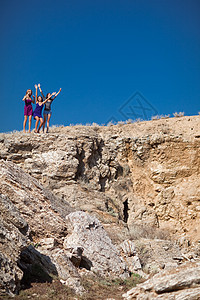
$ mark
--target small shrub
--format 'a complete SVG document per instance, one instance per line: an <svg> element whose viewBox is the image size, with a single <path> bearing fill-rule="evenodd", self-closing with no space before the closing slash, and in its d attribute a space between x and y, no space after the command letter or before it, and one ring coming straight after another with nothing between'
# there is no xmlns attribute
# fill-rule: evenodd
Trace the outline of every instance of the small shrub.
<svg viewBox="0 0 200 300"><path fill-rule="evenodd" d="M156 116L153 116L152 115L151 120L156 120L160 119L160 116L158 115L154 115Z"/></svg>
<svg viewBox="0 0 200 300"><path fill-rule="evenodd" d="M99 127L99 124L98 124L94 122L93 121L92 126L97 127Z"/></svg>
<svg viewBox="0 0 200 300"><path fill-rule="evenodd" d="M180 113L175 112L174 114L173 112L174 117L180 117L184 116L184 112L178 112Z"/></svg>
<svg viewBox="0 0 200 300"><path fill-rule="evenodd" d="M130 124L134 123L134 120L130 119L129 118L126 122L126 124Z"/></svg>
<svg viewBox="0 0 200 300"><path fill-rule="evenodd" d="M108 126L112 126L116 124L112 121L111 121L106 125Z"/></svg>
<svg viewBox="0 0 200 300"><path fill-rule="evenodd" d="M135 123L136 121L138 123L143 121L143 119L139 118L135 119Z"/></svg>
<svg viewBox="0 0 200 300"><path fill-rule="evenodd" d="M127 122L124 121L118 121L117 125L123 125Z"/></svg>
<svg viewBox="0 0 200 300"><path fill-rule="evenodd" d="M170 118L170 114L166 115L161 115L161 119L165 119Z"/></svg>

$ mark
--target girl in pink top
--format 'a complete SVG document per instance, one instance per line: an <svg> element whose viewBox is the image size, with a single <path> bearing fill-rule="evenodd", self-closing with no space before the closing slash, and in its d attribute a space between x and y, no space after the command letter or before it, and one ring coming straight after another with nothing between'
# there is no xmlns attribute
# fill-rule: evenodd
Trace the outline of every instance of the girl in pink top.
<svg viewBox="0 0 200 300"><path fill-rule="evenodd" d="M22 100L25 102L24 111L24 115L23 130L25 133L26 122L27 124L27 119L29 116L29 131L28 131L30 134L31 130L31 123L32 115L33 111L32 104L33 103L35 102L34 98L36 97L33 96L32 95L32 90L30 89L28 89L25 96L24 96ZM33 97L33 99L31 98Z"/></svg>

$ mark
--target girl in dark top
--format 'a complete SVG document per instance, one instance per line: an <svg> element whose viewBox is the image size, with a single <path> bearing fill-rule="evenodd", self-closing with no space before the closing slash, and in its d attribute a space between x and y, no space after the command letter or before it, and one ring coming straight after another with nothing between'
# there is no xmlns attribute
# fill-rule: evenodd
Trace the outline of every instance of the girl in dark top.
<svg viewBox="0 0 200 300"><path fill-rule="evenodd" d="M43 102L43 98L41 96L37 96L37 85L35 85L36 91L36 107L33 113L33 116L36 121L35 126L35 133L39 133L40 130L43 124L42 111L43 106L52 96L56 94L56 93L49 94L49 95ZM39 128L38 126L39 120L40 122Z"/></svg>
<svg viewBox="0 0 200 300"><path fill-rule="evenodd" d="M56 92L54 97L50 97L50 98L45 104L43 115L44 115L43 129L43 133L44 132L46 120L47 120L47 128L46 132L48 133L49 129L49 124L52 113L51 109L51 105L53 101L61 91L61 87L57 93ZM38 86L43 97L44 98L45 98L43 92L42 92L40 84L38 84ZM50 94L51 93L47 93L46 98L46 99L49 98Z"/></svg>
<svg viewBox="0 0 200 300"><path fill-rule="evenodd" d="M25 102L24 111L24 115L23 130L25 133L26 122L27 124L27 119L29 116L29 131L28 131L30 134L31 130L31 123L32 115L33 111L32 104L33 103L35 102L34 97L33 95L32 97L32 90L30 89L28 89L25 96L24 96L22 100ZM33 96L33 100L32 98Z"/></svg>

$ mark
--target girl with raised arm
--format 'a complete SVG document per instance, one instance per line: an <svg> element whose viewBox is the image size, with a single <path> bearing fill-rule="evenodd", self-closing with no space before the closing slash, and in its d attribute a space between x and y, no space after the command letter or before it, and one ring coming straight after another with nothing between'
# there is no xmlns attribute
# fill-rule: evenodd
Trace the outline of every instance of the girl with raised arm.
<svg viewBox="0 0 200 300"><path fill-rule="evenodd" d="M57 93L54 93L50 94L48 98L43 101L43 100L42 96L38 96L37 94L37 90L38 86L36 85L35 84L36 92L36 107L33 113L33 116L36 121L35 126L35 133L39 133L40 130L43 124L42 111L43 106L52 96L56 94ZM38 126L39 120L40 122L39 128Z"/></svg>
<svg viewBox="0 0 200 300"><path fill-rule="evenodd" d="M31 130L31 123L32 115L33 111L32 104L33 103L35 102L34 97L33 95L32 97L32 90L30 89L28 89L25 96L23 97L22 101L26 102L25 103L24 110L24 115L23 130L25 133L26 122L27 124L27 119L29 116L29 131L28 131L30 134ZM33 100L32 98L33 96Z"/></svg>
<svg viewBox="0 0 200 300"><path fill-rule="evenodd" d="M49 128L50 119L52 114L51 107L51 105L53 101L58 95L61 91L61 87L57 93L56 92L54 97L50 97L50 98L46 103L44 109L43 115L44 115L43 129L43 133L44 132L46 121L47 119L47 129L46 131L48 134ZM43 92L42 92L40 84L38 84L38 86L43 97L45 98ZM50 93L47 93L46 98L47 99L50 95Z"/></svg>

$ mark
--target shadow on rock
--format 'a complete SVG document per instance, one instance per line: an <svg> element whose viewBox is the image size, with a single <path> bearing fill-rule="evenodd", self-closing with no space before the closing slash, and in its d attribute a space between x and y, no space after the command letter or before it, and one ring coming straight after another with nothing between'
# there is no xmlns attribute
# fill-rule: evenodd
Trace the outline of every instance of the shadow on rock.
<svg viewBox="0 0 200 300"><path fill-rule="evenodd" d="M51 283L53 279L53 274L54 276L58 275L55 265L52 262L49 256L42 254L38 251L31 245L30 245L21 252L19 261L18 262L18 267L22 270L24 274L22 279L21 282L21 288L24 289L30 288L32 283L37 282L43 283L45 282L49 282Z"/></svg>

